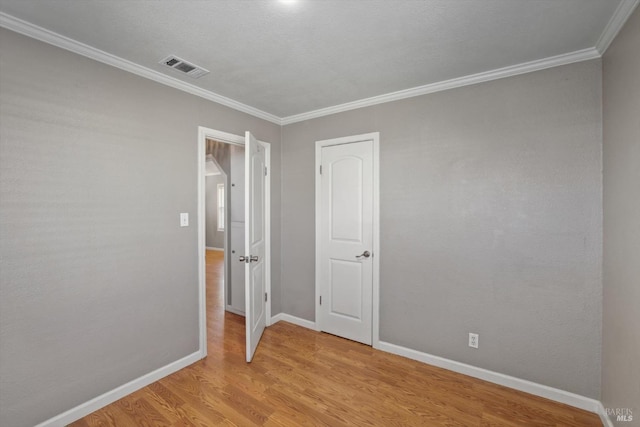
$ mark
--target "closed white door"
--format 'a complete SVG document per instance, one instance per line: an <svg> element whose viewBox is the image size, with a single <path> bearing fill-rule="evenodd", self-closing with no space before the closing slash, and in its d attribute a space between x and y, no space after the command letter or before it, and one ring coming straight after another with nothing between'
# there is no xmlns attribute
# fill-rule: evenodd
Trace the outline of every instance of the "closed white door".
<svg viewBox="0 0 640 427"><path fill-rule="evenodd" d="M332 141L324 141L320 151L321 158L320 183L316 200L320 205L317 211L319 215L317 229L319 244L317 265L320 270L318 276L319 282L318 318L319 328L323 331L366 344L372 343L373 246L374 207L373 198L373 139L344 143L346 139L338 139L336 145L330 145Z"/></svg>
<svg viewBox="0 0 640 427"><path fill-rule="evenodd" d="M266 237L265 210L266 183L265 179L266 169L265 150L251 134L250 132L246 132L245 141L245 270L245 313L246 335L246 358L247 362L251 361L266 325L266 259Z"/></svg>

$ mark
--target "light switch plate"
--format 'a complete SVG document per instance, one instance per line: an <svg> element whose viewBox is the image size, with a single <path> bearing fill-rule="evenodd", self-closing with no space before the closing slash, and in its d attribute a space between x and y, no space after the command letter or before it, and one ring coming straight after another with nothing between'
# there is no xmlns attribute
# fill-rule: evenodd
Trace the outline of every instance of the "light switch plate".
<svg viewBox="0 0 640 427"><path fill-rule="evenodd" d="M189 226L189 214L187 213L180 213L180 225L181 227L185 227Z"/></svg>

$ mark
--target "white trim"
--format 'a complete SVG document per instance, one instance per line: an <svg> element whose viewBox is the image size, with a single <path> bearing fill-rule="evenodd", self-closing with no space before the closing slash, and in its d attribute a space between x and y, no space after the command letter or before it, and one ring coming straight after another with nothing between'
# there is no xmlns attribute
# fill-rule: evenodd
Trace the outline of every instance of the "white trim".
<svg viewBox="0 0 640 427"><path fill-rule="evenodd" d="M315 328L318 332L322 330L319 303L321 295L321 290L320 288L322 263L320 258L321 250L320 244L322 239L320 220L321 211L320 207L322 203L320 169L322 162L321 146L317 140L315 146L315 161L314 165L315 197L314 205L315 211L315 243L314 247L315 253L315 269L314 286L315 290L314 303L314 312ZM374 256L375 259L375 251Z"/></svg>
<svg viewBox="0 0 640 427"><path fill-rule="evenodd" d="M245 142L244 137L200 126L198 130L197 153L198 159L197 176L198 184L198 261L199 291L199 333L200 348L206 357L207 347L206 304L206 280L205 245L205 179L204 175L206 156L206 138L230 144L244 146ZM270 249L271 243L271 186L270 173L268 173L266 181L266 195L265 199L266 211L265 219L266 227L265 233L266 243L265 253L266 261L266 278L265 289L271 300L271 253ZM258 141L265 149L265 159L269 172L271 169L271 146L268 142ZM269 321L271 317L271 303L266 305L266 326L270 325ZM244 314L230 309L226 302L226 292L225 295L225 310L244 316ZM226 273L228 269L227 261L225 256L225 285L228 281ZM230 235L225 232L225 236Z"/></svg>
<svg viewBox="0 0 640 427"><path fill-rule="evenodd" d="M206 139L208 134L206 128L198 127L197 155L197 232L198 274L199 325L199 349L205 357L207 353L206 307L206 234L205 230L206 212L205 202L206 186L206 181L204 173L206 170Z"/></svg>
<svg viewBox="0 0 640 427"><path fill-rule="evenodd" d="M380 141L379 131L373 134L373 225L374 229L373 236L373 253L372 257L373 269L372 312L372 345L375 349L379 342L379 325L380 321L379 317L380 295L380 180L379 157L379 139Z"/></svg>
<svg viewBox="0 0 640 427"><path fill-rule="evenodd" d="M427 364L493 383L497 384L579 408L599 415L605 427L614 427L607 415L603 404L597 400L562 390L477 367L404 347L378 340L373 347L378 350L398 355ZM313 330L318 330L315 322L300 318L284 313L279 313L271 318L272 324L283 321Z"/></svg>
<svg viewBox="0 0 640 427"><path fill-rule="evenodd" d="M492 371L459 362L389 343L378 339L373 347L381 351L401 356L427 364L500 385L548 399L594 413L598 414L605 427L614 427L603 405L600 401L573 393ZM279 313L271 318L273 324L283 321L313 330L318 330L316 323L311 321L284 313Z"/></svg>
<svg viewBox="0 0 640 427"><path fill-rule="evenodd" d="M380 261L380 240L379 195L380 191L379 184L379 148L380 132L363 134L318 141L315 144L315 168L314 172L315 178L315 251L316 255L315 264L315 324L316 330L321 331L320 306L319 307L321 272L320 246L321 240L321 225L319 220L321 216L321 181L319 171L322 158L321 151L323 147L371 140L373 144L373 231L372 266L373 270L372 281L372 346L376 346L379 340L379 302L380 294L379 289L380 283L379 279Z"/></svg>
<svg viewBox="0 0 640 427"><path fill-rule="evenodd" d="M599 39L597 46L573 52L448 80L350 102L326 108L311 111L282 118L215 93L198 87L79 42L4 13L0 11L0 26L47 43L169 86L282 126L289 124L351 110L446 90L468 85L489 81L576 62L599 58L629 16L640 0L623 0Z"/></svg>
<svg viewBox="0 0 640 427"><path fill-rule="evenodd" d="M347 111L423 95L508 77L568 64L599 58L600 54L594 47L533 61L452 79L398 91L312 111L282 118L280 124L285 125Z"/></svg>
<svg viewBox="0 0 640 427"><path fill-rule="evenodd" d="M596 43L595 47L600 55L604 55L609 46L640 2L640 0L622 0L615 11Z"/></svg>
<svg viewBox="0 0 640 427"><path fill-rule="evenodd" d="M598 412L598 414L602 423L604 427L614 427L614 426L613 422L606 412L606 410L604 406L601 402L597 402L599 403Z"/></svg>
<svg viewBox="0 0 640 427"><path fill-rule="evenodd" d="M207 250L219 251L223 251L224 253L224 248L212 247L207 246L206 249Z"/></svg>
<svg viewBox="0 0 640 427"><path fill-rule="evenodd" d="M304 319L291 315L284 313L279 313L271 318L271 324L274 324L280 321L283 321L299 326L316 331L317 329L315 322Z"/></svg>
<svg viewBox="0 0 640 427"><path fill-rule="evenodd" d="M356 109L479 83L601 57L604 52L638 4L640 0L623 0L614 13L594 47L497 69L416 87L298 114L282 117L266 112L145 67L64 36L2 12L0 12L0 26L27 36L135 74L174 88L282 126L302 121Z"/></svg>
<svg viewBox="0 0 640 427"><path fill-rule="evenodd" d="M271 307L272 303L271 282L271 177L272 173L271 162L271 148L270 144L258 141L265 149L266 176L265 183L266 194L265 195L265 222L266 226L265 235L266 242L265 249L265 256L267 261L265 266L266 282L266 286L265 290L268 296L268 300L265 306L265 326L268 327L271 325Z"/></svg>
<svg viewBox="0 0 640 427"><path fill-rule="evenodd" d="M240 316L245 317L245 313L243 311L239 310L228 304L227 304L225 308L225 310L232 313Z"/></svg>
<svg viewBox="0 0 640 427"><path fill-rule="evenodd" d="M142 376L116 388L49 419L37 425L36 427L63 427L116 401L148 385L196 362L204 357L200 350Z"/></svg>
<svg viewBox="0 0 640 427"><path fill-rule="evenodd" d="M208 100L264 120L280 125L281 121L279 117L229 98L204 89L154 70L140 65L59 34L2 12L0 12L0 26L41 41L123 70Z"/></svg>
<svg viewBox="0 0 640 427"><path fill-rule="evenodd" d="M521 391L595 413L599 413L602 404L597 400L555 388L484 369L404 347L382 341L379 341L377 349L442 368Z"/></svg>

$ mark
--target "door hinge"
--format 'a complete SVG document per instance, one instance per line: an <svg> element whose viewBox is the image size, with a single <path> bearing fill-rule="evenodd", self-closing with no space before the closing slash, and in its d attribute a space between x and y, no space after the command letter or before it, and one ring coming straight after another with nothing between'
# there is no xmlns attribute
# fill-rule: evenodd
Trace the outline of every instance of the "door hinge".
<svg viewBox="0 0 640 427"><path fill-rule="evenodd" d="M320 296L319 299L319 304L322 305L322 296Z"/></svg>
<svg viewBox="0 0 640 427"><path fill-rule="evenodd" d="M268 295L265 291L265 302L269 301L268 300Z"/></svg>
<svg viewBox="0 0 640 427"><path fill-rule="evenodd" d="M322 174L322 165L320 165L319 169L319 173Z"/></svg>
<svg viewBox="0 0 640 427"><path fill-rule="evenodd" d="M266 177L268 173L268 169L266 166L265 168L265 175Z"/></svg>

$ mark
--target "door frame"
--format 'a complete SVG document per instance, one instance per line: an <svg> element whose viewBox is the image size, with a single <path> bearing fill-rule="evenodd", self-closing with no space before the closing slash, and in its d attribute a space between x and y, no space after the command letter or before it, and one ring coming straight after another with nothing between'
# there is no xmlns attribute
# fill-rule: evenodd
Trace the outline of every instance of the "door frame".
<svg viewBox="0 0 640 427"><path fill-rule="evenodd" d="M207 357L206 297L206 264L205 205L205 182L206 140L211 139L225 143L245 146L245 137L200 126L198 130L197 151L197 213L198 257L198 277L199 337L199 350L201 358ZM258 140L259 144L265 148L265 162L268 169L265 185L265 268L266 272L265 287L269 300L265 308L265 317L266 326L271 326L271 198L271 147L269 143ZM225 241L225 258L229 249L228 241ZM228 281L226 272L227 268L225 263L225 287Z"/></svg>
<svg viewBox="0 0 640 427"><path fill-rule="evenodd" d="M372 295L372 347L379 348L379 320L380 282L379 278L380 256L380 215L379 160L379 132L370 133L350 136L317 141L315 147L315 320L316 330L321 331L320 307L319 300L321 292L320 286L321 278L321 220L321 207L322 203L321 192L321 178L320 169L322 157L322 147L353 143L372 140L373 146L373 218Z"/></svg>

